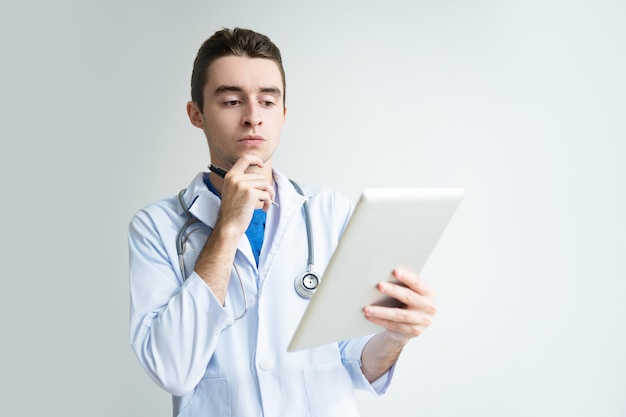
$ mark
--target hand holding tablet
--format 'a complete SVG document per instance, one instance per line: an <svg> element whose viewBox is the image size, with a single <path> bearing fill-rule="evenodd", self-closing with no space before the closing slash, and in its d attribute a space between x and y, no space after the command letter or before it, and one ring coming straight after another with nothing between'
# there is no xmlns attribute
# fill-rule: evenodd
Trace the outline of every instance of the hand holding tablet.
<svg viewBox="0 0 626 417"><path fill-rule="evenodd" d="M364 190L337 248L307 309L288 347L289 352L378 332L383 328L364 318L363 307L374 304L388 306L398 305L398 301L382 295L375 286L389 276L389 281L398 282L390 273L397 268L419 273L422 269L462 198L464 190L456 188L390 188Z"/></svg>

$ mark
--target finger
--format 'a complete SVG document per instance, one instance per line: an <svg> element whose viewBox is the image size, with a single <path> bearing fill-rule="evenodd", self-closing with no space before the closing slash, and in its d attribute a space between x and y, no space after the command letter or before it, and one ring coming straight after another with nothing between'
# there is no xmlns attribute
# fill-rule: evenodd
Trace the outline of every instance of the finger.
<svg viewBox="0 0 626 417"><path fill-rule="evenodd" d="M388 321L396 323L410 324L417 321L417 313L414 311L401 308L377 306L376 304L364 307L363 311L367 319Z"/></svg>
<svg viewBox="0 0 626 417"><path fill-rule="evenodd" d="M272 189L272 192L266 191L259 191L257 195L257 198L258 202L262 203L262 209L267 212L270 208L274 202L274 194Z"/></svg>
<svg viewBox="0 0 626 417"><path fill-rule="evenodd" d="M368 321L381 326L389 330L400 333L409 338L417 336L425 329L431 325L432 321L432 316L428 314L403 309L374 306L367 306L364 310L365 317Z"/></svg>
<svg viewBox="0 0 626 417"><path fill-rule="evenodd" d="M421 295L402 284L387 282L382 282L377 285L377 289L383 294L397 300L405 306L405 309L412 310L418 310L430 315L434 315L436 313L436 309L433 297Z"/></svg>
<svg viewBox="0 0 626 417"><path fill-rule="evenodd" d="M403 336L408 339L416 337L422 334L423 331L429 327L429 324L408 324L385 320L381 319L371 318L369 321L377 325L385 328L386 330L401 334Z"/></svg>
<svg viewBox="0 0 626 417"><path fill-rule="evenodd" d="M263 203L260 205L264 207L267 202L270 206L274 196L274 191L264 178L260 177L256 178L250 178L249 174L241 174L241 175L230 177L224 186L222 194L222 204L238 206L249 206L259 208L259 203Z"/></svg>
<svg viewBox="0 0 626 417"><path fill-rule="evenodd" d="M232 178L232 181L238 183L238 185L242 190L247 189L255 192L254 195L258 201L261 201L270 207L275 198L275 190L273 185L267 181L267 179L262 174L243 174Z"/></svg>
<svg viewBox="0 0 626 417"><path fill-rule="evenodd" d="M421 296L409 288L405 286L401 282L400 284L391 282L382 282L376 285L379 292L398 301L401 305L412 308L418 304L418 298Z"/></svg>
<svg viewBox="0 0 626 417"><path fill-rule="evenodd" d="M244 154L236 161L228 172L234 174L245 174L249 167L253 165L262 168L264 164L262 160L259 156L248 154Z"/></svg>
<svg viewBox="0 0 626 417"><path fill-rule="evenodd" d="M434 291L416 274L410 271L399 268L395 268L392 273L397 280L405 285L417 293L424 296L434 296Z"/></svg>
<svg viewBox="0 0 626 417"><path fill-rule="evenodd" d="M258 169L264 166L263 161L259 156L250 154L243 154L235 163L228 173L228 179L236 183L241 182L242 185L260 190L269 193L269 200L264 198L258 200L264 202L264 209L269 208L275 198L275 191L273 185L267 180L266 176L259 172Z"/></svg>

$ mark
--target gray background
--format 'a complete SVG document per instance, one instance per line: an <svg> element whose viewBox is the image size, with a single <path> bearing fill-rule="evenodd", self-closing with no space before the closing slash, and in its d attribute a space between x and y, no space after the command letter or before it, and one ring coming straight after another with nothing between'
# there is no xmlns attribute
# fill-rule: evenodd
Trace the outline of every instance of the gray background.
<svg viewBox="0 0 626 417"><path fill-rule="evenodd" d="M201 42L216 29L238 25L267 33L283 50L288 86L288 120L274 165L298 181L335 187L354 200L365 186L463 186L467 195L422 275L437 289L439 310L434 325L406 348L389 394L378 399L359 393L362 416L626 416L626 147L625 142L626 4L622 1L290 1L31 1L0 1L0 111L2 216L1 389L3 416L169 416L169 396L154 385L139 367L128 344L127 222L136 210L187 185L193 174L206 168L208 151L201 132L189 125L185 112L192 61Z"/></svg>

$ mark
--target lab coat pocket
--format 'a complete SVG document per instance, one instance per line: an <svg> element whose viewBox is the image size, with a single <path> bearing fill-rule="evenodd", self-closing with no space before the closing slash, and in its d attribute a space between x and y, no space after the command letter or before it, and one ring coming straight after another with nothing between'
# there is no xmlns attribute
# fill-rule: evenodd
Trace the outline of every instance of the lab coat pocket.
<svg viewBox="0 0 626 417"><path fill-rule="evenodd" d="M330 364L320 365L303 370L303 374L305 386L309 407L311 417L358 417L358 414L353 384L347 372L341 363L332 363Z"/></svg>
<svg viewBox="0 0 626 417"><path fill-rule="evenodd" d="M184 407L178 415L178 417L205 417L214 416L227 417L231 416L229 379L225 378L203 378L196 387L194 394L190 401Z"/></svg>

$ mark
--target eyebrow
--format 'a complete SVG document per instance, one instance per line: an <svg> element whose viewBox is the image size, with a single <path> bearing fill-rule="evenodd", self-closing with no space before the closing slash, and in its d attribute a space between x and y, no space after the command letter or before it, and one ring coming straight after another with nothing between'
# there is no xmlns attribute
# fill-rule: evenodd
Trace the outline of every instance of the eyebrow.
<svg viewBox="0 0 626 417"><path fill-rule="evenodd" d="M241 87L228 85L221 85L215 89L214 94L216 96L228 92L243 92L243 89ZM259 93L266 93L274 95L278 97L282 96L281 89L274 87L264 87L259 89Z"/></svg>

